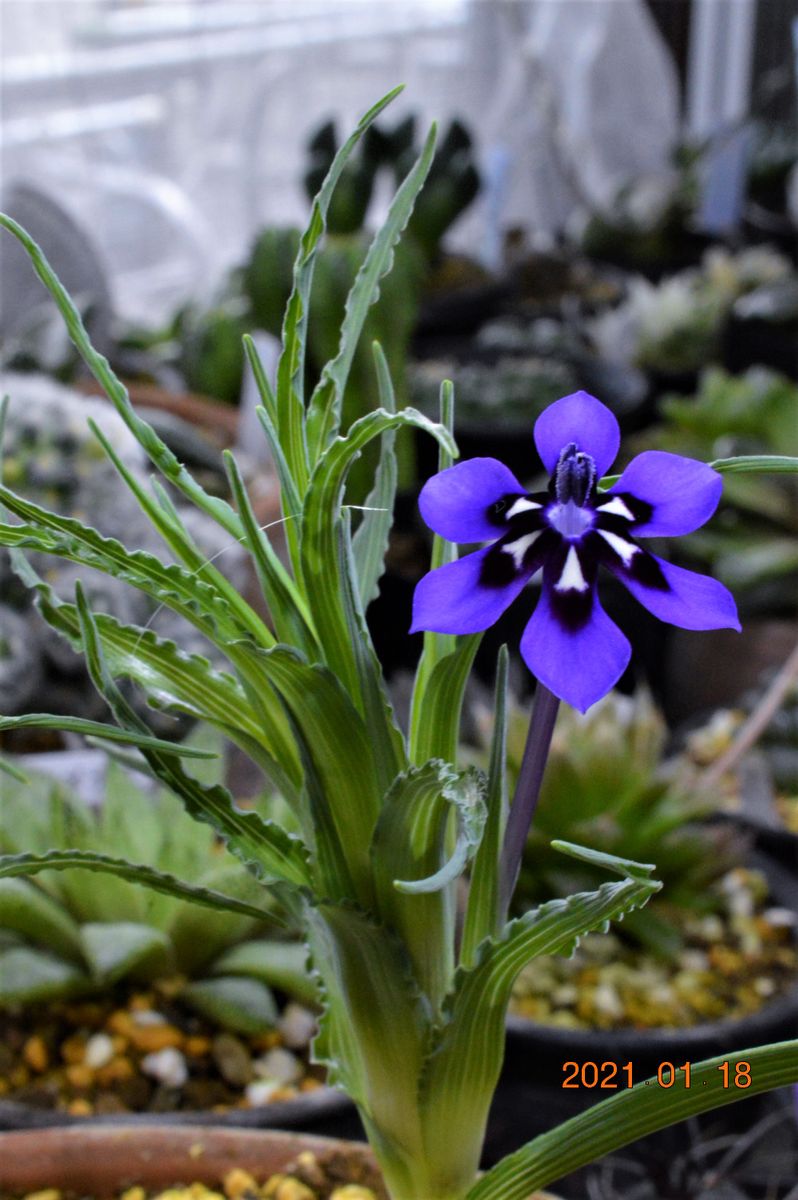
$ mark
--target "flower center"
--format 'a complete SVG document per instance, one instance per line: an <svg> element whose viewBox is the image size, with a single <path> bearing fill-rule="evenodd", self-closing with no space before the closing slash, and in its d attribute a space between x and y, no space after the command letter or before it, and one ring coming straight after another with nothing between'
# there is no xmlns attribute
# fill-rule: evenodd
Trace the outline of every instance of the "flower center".
<svg viewBox="0 0 798 1200"><path fill-rule="evenodd" d="M571 442L563 449L558 460L554 475L554 491L557 499L563 506L571 502L581 507L588 498L595 482L596 472L595 462L591 456L578 450L576 443Z"/></svg>
<svg viewBox="0 0 798 1200"><path fill-rule="evenodd" d="M546 514L550 525L565 538L573 539L581 537L594 524L594 514L592 510L581 507L569 499L566 503L556 504Z"/></svg>

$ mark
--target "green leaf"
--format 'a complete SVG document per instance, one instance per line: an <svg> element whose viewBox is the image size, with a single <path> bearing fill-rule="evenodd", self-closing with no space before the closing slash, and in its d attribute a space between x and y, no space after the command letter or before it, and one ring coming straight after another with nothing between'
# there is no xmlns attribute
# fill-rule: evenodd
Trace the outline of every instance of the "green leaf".
<svg viewBox="0 0 798 1200"><path fill-rule="evenodd" d="M215 758L215 754L201 749L163 740L147 734L140 734L90 720L59 715L29 713L17 716L7 717L0 716L0 730L8 729L35 728L56 729L137 746L141 749L163 750L178 757L201 759Z"/></svg>
<svg viewBox="0 0 798 1200"><path fill-rule="evenodd" d="M242 629L247 629L258 642L265 645L274 645L274 635L223 574L196 544L186 529L169 498L162 490L160 505L150 496L120 458L111 443L92 419L87 423L109 459L147 517L172 551L194 577L203 581L224 599ZM234 539L230 544L234 547L239 539Z"/></svg>
<svg viewBox="0 0 798 1200"><path fill-rule="evenodd" d="M383 1161L386 1156L405 1158L410 1170L422 1160L423 1142L420 1111L417 1104L416 1083L422 1060L422 1049L429 1031L428 1017L403 946L391 932L354 908L324 904L307 909L309 940L313 960L322 979L326 1006L313 1047L314 1060L327 1065L329 1082L341 1085L357 1104L371 1143Z"/></svg>
<svg viewBox="0 0 798 1200"><path fill-rule="evenodd" d="M234 537L239 538L242 534L237 516L226 502L206 493L158 436L153 428L138 416L131 405L127 391L114 373L106 359L95 351L91 344L80 314L39 247L26 231L7 215L0 213L0 223L20 241L31 259L34 269L52 296L67 326L71 338L90 370L107 394L117 411L151 460L166 478L196 505L214 519Z"/></svg>
<svg viewBox="0 0 798 1200"><path fill-rule="evenodd" d="M378 583L384 569L384 561L392 522L397 483L397 463L394 449L395 431L389 430L382 434L380 456L373 487L366 498L364 514L352 540L360 600L363 611L379 593ZM385 356L379 344L375 341L373 348L377 372L380 407L392 414L396 410L394 393Z"/></svg>
<svg viewBox="0 0 798 1200"><path fill-rule="evenodd" d="M88 990L90 983L88 976L73 964L27 947L19 947L0 952L0 1006L34 1003L65 998Z"/></svg>
<svg viewBox="0 0 798 1200"><path fill-rule="evenodd" d="M371 851L378 912L387 925L398 932L407 947L418 983L436 1011L452 981L456 898L453 886L479 842L485 815L482 791L476 772L458 773L442 761L434 761L400 775L386 795L372 841ZM451 812L457 814L457 840L452 850L449 835Z"/></svg>
<svg viewBox="0 0 798 1200"><path fill-rule="evenodd" d="M232 1031L252 1036L268 1031L274 1027L278 1018L278 1011L272 993L266 985L256 979L230 976L190 982L179 995L199 1012Z"/></svg>
<svg viewBox="0 0 798 1200"><path fill-rule="evenodd" d="M149 980L167 974L171 965L171 948L169 940L163 932L150 926L131 922L88 922L81 927L81 938L84 955L95 980L104 984L108 984L129 975L142 979Z"/></svg>
<svg viewBox="0 0 798 1200"><path fill-rule="evenodd" d="M234 457L230 451L224 451L224 458L227 476L245 531L245 543L251 555L279 640L296 646L310 657L318 657L316 640L309 612L303 596L279 559L265 531L260 528L253 513L245 485Z"/></svg>
<svg viewBox="0 0 798 1200"><path fill-rule="evenodd" d="M396 193L384 223L372 242L347 299L338 352L335 358L324 366L322 375L310 401L307 420L307 436L311 463L316 462L323 454L329 442L339 431L343 395L359 339L370 307L378 299L380 279L392 268L395 246L411 215L416 198L428 174L434 154L436 128L433 124L419 158Z"/></svg>
<svg viewBox="0 0 798 1200"><path fill-rule="evenodd" d="M335 895L346 894L348 873L360 898L367 902L371 896L368 847L379 809L379 794L369 731L334 674L322 666L304 662L298 652L288 647L257 653L265 676L278 691L289 709L303 752L305 775L315 829L316 851L333 855L338 865L326 880L326 885L337 888ZM346 864L343 877L340 863Z"/></svg>
<svg viewBox="0 0 798 1200"><path fill-rule="evenodd" d="M724 474L748 472L765 473L793 473L798 472L798 457L779 455L743 455L729 458L713 460L709 465L714 469Z"/></svg>
<svg viewBox="0 0 798 1200"><path fill-rule="evenodd" d="M462 940L460 960L465 967L473 965L478 948L485 938L498 936L500 930L501 914L499 880L499 870L502 846L509 808L507 774L507 686L509 657L506 645L502 645L498 658L495 690L494 721L491 743L487 799L487 818L484 832L472 869Z"/></svg>
<svg viewBox="0 0 798 1200"><path fill-rule="evenodd" d="M0 486L0 503L25 523L18 525L0 525L0 544L41 551L90 567L129 583L182 615L223 649L225 640L243 637L247 631L238 621L226 602L214 588L176 564L166 564L142 550L129 551L117 540L104 537L92 528L73 518L59 516Z"/></svg>
<svg viewBox="0 0 798 1200"><path fill-rule="evenodd" d="M263 939L246 940L233 947L214 961L211 973L232 976L245 976L257 979L308 1005L316 1005L319 999L318 987L311 974L308 964L308 950L302 943Z"/></svg>
<svg viewBox="0 0 798 1200"><path fill-rule="evenodd" d="M146 865L132 863L88 850L52 850L39 855L27 853L0 856L0 881L17 876L32 876L42 871L79 869L109 874L177 898L218 910L239 913L261 920L265 917L262 909L200 885L186 883L165 872L158 871Z"/></svg>
<svg viewBox="0 0 798 1200"><path fill-rule="evenodd" d="M507 924L499 938L488 940L477 950L474 967L460 968L445 1009L445 1017L430 1045L421 1092L426 1134L430 1147L445 1143L446 1130L453 1126L481 1137L487 1112L500 1072L504 1048L504 1023L512 985L521 968L534 957L555 954L570 955L581 937L589 931L606 929L608 922L644 905L660 886L658 882L634 876L601 885L597 890L551 901Z"/></svg>
<svg viewBox="0 0 798 1200"><path fill-rule="evenodd" d="M236 807L229 793L222 786L204 787L184 772L175 753L143 748L143 753L161 781L180 797L190 815L211 825L225 841L231 851L263 881L289 883L300 887L309 884L304 847L300 842L254 812L244 812ZM120 692L105 663L95 621L79 583L76 587L76 598L87 665L92 682L109 705L117 721L137 733L147 728Z"/></svg>
<svg viewBox="0 0 798 1200"><path fill-rule="evenodd" d="M341 503L347 472L358 453L372 440L390 430L406 426L414 426L427 432L444 444L454 448L448 431L409 407L398 414L379 409L355 421L346 436L335 441L325 453L314 470L305 500L302 522L302 569L303 585L327 664L339 678L362 712L357 656L352 643L353 632L351 615L346 612L347 585L343 577L340 551L341 527Z"/></svg>
<svg viewBox="0 0 798 1200"><path fill-rule="evenodd" d="M4 859L0 858L0 928L12 931L67 958L80 960L80 943L79 928L62 906L40 889L20 879L4 878L1 866Z"/></svg>
<svg viewBox="0 0 798 1200"><path fill-rule="evenodd" d="M4 756L0 756L0 773L5 774L15 781L24 784L28 782L28 777L12 762Z"/></svg>
<svg viewBox="0 0 798 1200"><path fill-rule="evenodd" d="M665 1090L653 1078L589 1107L583 1112L535 1139L490 1169L468 1194L467 1200L527 1200L530 1194L596 1160L658 1130L738 1100L798 1082L798 1039L725 1054L691 1065L689 1090L678 1077L674 1086ZM723 1064L734 1079L735 1064L746 1062L750 1067L750 1085L743 1090L724 1085Z"/></svg>
<svg viewBox="0 0 798 1200"><path fill-rule="evenodd" d="M349 157L363 135L382 110L403 90L395 87L365 114L352 134L336 154L320 190L313 203L309 224L302 236L294 270L294 283L286 310L282 332L283 349L278 366L276 405L279 440L285 451L286 461L300 496L304 495L309 473L308 449L305 438L304 374L308 316L316 250L326 227L326 219L332 194Z"/></svg>
<svg viewBox="0 0 798 1200"><path fill-rule="evenodd" d="M415 764L432 758L440 758L451 763L457 759L463 698L473 662L483 634L477 633L456 637L454 649L438 660L427 675L422 657L414 689L411 728L410 757Z"/></svg>

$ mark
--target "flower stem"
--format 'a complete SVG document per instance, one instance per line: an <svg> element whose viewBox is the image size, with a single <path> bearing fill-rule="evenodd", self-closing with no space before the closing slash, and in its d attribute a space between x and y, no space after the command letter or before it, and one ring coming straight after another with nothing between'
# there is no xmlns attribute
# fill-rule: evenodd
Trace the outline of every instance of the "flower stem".
<svg viewBox="0 0 798 1200"><path fill-rule="evenodd" d="M509 815L500 859L499 910L502 919L506 918L510 902L519 875L525 841L536 809L560 700L538 681L521 767Z"/></svg>

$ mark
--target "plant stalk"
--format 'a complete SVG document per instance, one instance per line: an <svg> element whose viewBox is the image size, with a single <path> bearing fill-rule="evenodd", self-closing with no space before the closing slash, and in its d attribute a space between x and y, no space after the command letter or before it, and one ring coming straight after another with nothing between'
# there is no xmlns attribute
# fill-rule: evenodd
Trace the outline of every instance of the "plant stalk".
<svg viewBox="0 0 798 1200"><path fill-rule="evenodd" d="M505 832L500 861L499 880L499 912L501 921L505 920L520 870L525 843L537 805L560 701L545 686L538 682L521 766Z"/></svg>

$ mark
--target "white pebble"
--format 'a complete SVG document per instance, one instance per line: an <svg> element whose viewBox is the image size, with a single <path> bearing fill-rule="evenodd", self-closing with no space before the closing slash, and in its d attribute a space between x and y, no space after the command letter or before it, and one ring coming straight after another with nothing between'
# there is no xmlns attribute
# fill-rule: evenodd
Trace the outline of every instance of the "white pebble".
<svg viewBox="0 0 798 1200"><path fill-rule="evenodd" d="M302 1069L299 1060L290 1052L277 1046L258 1059L253 1061L253 1068L257 1076L262 1079L275 1080L280 1085L285 1085L293 1083L301 1077Z"/></svg>
<svg viewBox="0 0 798 1200"><path fill-rule="evenodd" d="M174 1047L168 1047L159 1051L148 1054L141 1060L140 1069L168 1087L179 1088L185 1084L188 1078L188 1069L184 1055Z"/></svg>
<svg viewBox="0 0 798 1200"><path fill-rule="evenodd" d="M88 1038L84 1053L84 1064L94 1070L101 1068L108 1064L114 1056L114 1049L111 1037L104 1033L97 1033Z"/></svg>
<svg viewBox="0 0 798 1200"><path fill-rule="evenodd" d="M290 1002L286 1007L278 1024L278 1030L285 1045L293 1049L299 1049L308 1045L317 1028L317 1021L315 1016L310 1010L295 1002Z"/></svg>
<svg viewBox="0 0 798 1200"><path fill-rule="evenodd" d="M245 1098L250 1105L255 1106L266 1104L270 1101L273 1094L281 1085L275 1080L269 1081L261 1080L248 1084L245 1090Z"/></svg>
<svg viewBox="0 0 798 1200"><path fill-rule="evenodd" d="M147 1027L164 1025L168 1023L164 1015L153 1010L136 1010L131 1013L131 1017L134 1024L140 1027Z"/></svg>

